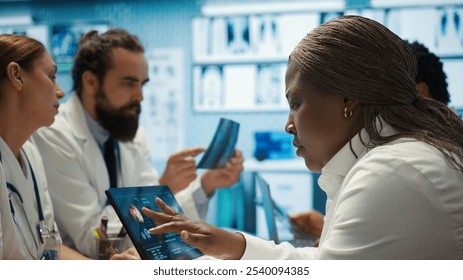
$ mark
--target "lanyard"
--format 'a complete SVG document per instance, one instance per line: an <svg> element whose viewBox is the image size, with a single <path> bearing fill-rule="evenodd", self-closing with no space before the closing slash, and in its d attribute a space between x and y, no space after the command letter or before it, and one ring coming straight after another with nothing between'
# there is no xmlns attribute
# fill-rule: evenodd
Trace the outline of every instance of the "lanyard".
<svg viewBox="0 0 463 280"><path fill-rule="evenodd" d="M39 223L40 224L36 227L39 233L40 240L43 244L44 243L43 238L44 236L48 235L48 230L45 228L44 223L44 218L43 211L41 203L39 191L37 181L33 170L29 160L26 154L26 159L28 163L32 178L34 186L34 190L38 209ZM7 186L10 190L11 191L17 194L21 201L22 203L23 201L22 197L21 195L17 189L12 184L7 182ZM10 203L10 207L11 209L13 214L14 214L14 210L12 205ZM0 152L0 163L2 163L2 158Z"/></svg>

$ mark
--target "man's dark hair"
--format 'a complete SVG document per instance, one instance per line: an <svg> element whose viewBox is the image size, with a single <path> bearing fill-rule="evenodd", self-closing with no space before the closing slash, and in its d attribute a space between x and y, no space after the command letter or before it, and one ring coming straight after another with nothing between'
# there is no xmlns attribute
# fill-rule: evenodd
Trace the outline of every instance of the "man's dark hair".
<svg viewBox="0 0 463 280"><path fill-rule="evenodd" d="M82 76L85 71L90 71L96 75L101 82L106 73L112 66L112 49L119 48L134 52L144 52L144 48L143 46L137 37L127 32L126 30L114 28L100 35L94 30L83 35L80 41L79 48L74 60L72 71L73 85L73 89L78 95L80 98L82 89Z"/></svg>
<svg viewBox="0 0 463 280"><path fill-rule="evenodd" d="M438 56L433 53L429 51L429 49L422 44L416 41L412 43L405 41L415 54L417 61L418 66L417 70L416 82L423 82L427 84L430 93L433 99L441 102L447 106L450 101L450 96L447 87L448 85L446 79L447 77L443 69L443 65Z"/></svg>

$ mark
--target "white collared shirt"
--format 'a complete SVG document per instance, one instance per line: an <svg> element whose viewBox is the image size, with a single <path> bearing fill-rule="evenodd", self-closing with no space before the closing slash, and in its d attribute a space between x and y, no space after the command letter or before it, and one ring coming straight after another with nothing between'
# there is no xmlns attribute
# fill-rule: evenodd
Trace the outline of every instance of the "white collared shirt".
<svg viewBox="0 0 463 280"><path fill-rule="evenodd" d="M247 246L242 259L463 259L463 174L458 170L451 168L441 152L428 144L411 139L400 139L369 150L361 144L359 134L352 139L352 148L359 158L354 156L348 143L326 164L319 179L319 185L327 194L326 217L319 248L294 248L288 243L277 245L270 241L265 241L246 235ZM394 132L387 126L382 131L382 135ZM362 131L362 140L368 140Z"/></svg>

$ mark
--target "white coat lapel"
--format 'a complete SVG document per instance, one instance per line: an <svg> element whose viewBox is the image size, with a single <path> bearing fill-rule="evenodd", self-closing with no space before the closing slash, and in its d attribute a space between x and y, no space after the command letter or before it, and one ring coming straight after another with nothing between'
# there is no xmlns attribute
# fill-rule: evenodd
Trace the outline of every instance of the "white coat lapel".
<svg viewBox="0 0 463 280"><path fill-rule="evenodd" d="M89 176L88 180L90 181L91 185L96 186L100 204L103 205L106 203L106 197L103 192L109 187L109 180L106 167L102 153L96 141L91 133L85 120L84 111L83 107L77 95L75 94L70 97L68 110L65 111L69 117L69 121L73 128L73 136L82 144L83 158L84 165L88 172Z"/></svg>
<svg viewBox="0 0 463 280"><path fill-rule="evenodd" d="M120 160L121 166L120 164L121 170L121 179L122 183L121 186L126 187L134 186L133 185L135 181L134 175L141 171L136 170L137 164L133 161L137 159L136 158L137 150L134 143L132 142L125 143L119 142Z"/></svg>
<svg viewBox="0 0 463 280"><path fill-rule="evenodd" d="M83 149L83 153L85 165L89 172L87 173L90 175L89 179L92 185L97 186L97 191L99 199L100 204L103 205L106 203L106 197L103 192L109 187L109 179L106 167L103 156L95 140L91 134L90 137L84 144Z"/></svg>

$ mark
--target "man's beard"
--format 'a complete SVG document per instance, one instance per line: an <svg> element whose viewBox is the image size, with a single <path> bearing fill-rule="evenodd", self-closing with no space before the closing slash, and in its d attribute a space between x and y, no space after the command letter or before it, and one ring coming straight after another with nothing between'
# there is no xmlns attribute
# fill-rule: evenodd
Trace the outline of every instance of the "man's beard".
<svg viewBox="0 0 463 280"><path fill-rule="evenodd" d="M132 141L136 134L139 123L139 116L141 112L141 107L139 102L133 102L118 109L114 109L110 104L104 91L100 88L95 96L95 108L96 116L101 126L109 132L112 137L120 141L125 142ZM136 109L136 114L132 113L134 108Z"/></svg>

